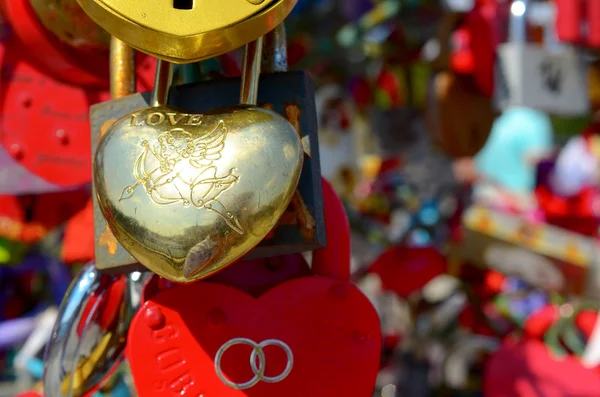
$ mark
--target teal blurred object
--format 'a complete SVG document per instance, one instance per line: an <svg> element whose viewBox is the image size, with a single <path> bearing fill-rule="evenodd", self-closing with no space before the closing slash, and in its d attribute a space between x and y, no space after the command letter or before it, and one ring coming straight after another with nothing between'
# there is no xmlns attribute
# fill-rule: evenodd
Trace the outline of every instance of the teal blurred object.
<svg viewBox="0 0 600 397"><path fill-rule="evenodd" d="M544 113L533 109L517 107L507 110L495 121L488 139L481 151L475 156L475 163L477 170L482 177L493 183L497 184L502 188L518 193L524 193L531 192L535 186L535 179L536 165L532 160L533 156L547 154L552 150L553 140L553 127L550 117Z"/></svg>
<svg viewBox="0 0 600 397"><path fill-rule="evenodd" d="M44 364L42 360L36 358L32 358L27 361L26 366L27 369L29 373L34 379L38 380L42 379L44 367Z"/></svg>

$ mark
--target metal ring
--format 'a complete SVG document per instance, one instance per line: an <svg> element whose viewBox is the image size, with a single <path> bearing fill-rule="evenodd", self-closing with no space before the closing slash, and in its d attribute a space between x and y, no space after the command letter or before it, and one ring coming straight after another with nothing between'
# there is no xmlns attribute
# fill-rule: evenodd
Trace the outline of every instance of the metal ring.
<svg viewBox="0 0 600 397"><path fill-rule="evenodd" d="M274 339L269 339L262 342L258 345L264 357L264 348L268 346L277 346L282 348L286 354L287 358L287 364L283 372L279 375L275 377L271 377L264 375L264 371L266 368L266 362L262 367L263 371L259 376L261 380L267 383L277 383L283 380L290 374L293 367L294 359L293 353L290 347L282 341ZM254 350L251 356L251 363L253 371L257 372L255 367L256 363Z"/></svg>
<svg viewBox="0 0 600 397"><path fill-rule="evenodd" d="M273 339L269 339L259 343L247 338L235 338L228 341L219 348L215 357L215 371L220 380L226 385L234 389L240 390L249 389L262 381L266 383L277 383L283 380L290 374L293 367L294 359L292 350L287 344L279 340ZM238 344L252 346L252 352L250 356L250 366L255 376L248 381L243 383L236 383L226 378L221 367L221 364L224 353L230 348ZM268 346L277 346L281 348L285 351L287 358L287 364L285 369L280 375L273 377L265 376L266 364L266 357L263 349Z"/></svg>

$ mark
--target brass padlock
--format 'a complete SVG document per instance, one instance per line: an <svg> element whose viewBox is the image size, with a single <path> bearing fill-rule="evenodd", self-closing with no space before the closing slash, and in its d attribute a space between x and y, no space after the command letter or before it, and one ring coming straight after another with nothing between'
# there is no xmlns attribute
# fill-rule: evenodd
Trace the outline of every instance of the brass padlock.
<svg viewBox="0 0 600 397"><path fill-rule="evenodd" d="M243 257L248 260L308 251L324 247L325 240L318 144L316 136L317 124L312 83L304 72L284 72L287 68L285 32L282 25L264 37L266 41L263 60L263 70L272 74L261 74L258 103L281 114L295 127L304 147L304 162L299 184L290 204L277 225L262 242ZM214 107L230 106L238 103L240 79L220 79L171 87L169 103L196 112L204 112ZM96 266L104 271L120 273L143 269L135 258L118 242L107 225L94 194L95 248ZM101 137L114 122L131 112L149 105L150 95L138 94L95 105L91 108L92 142L94 152ZM131 85L118 65L128 65L116 56L113 60L113 78L115 91Z"/></svg>
<svg viewBox="0 0 600 397"><path fill-rule="evenodd" d="M108 0L77 0L81 6L92 19L111 34L135 48L154 56L175 63L188 63L210 58L231 51L263 36L282 22L296 4L298 0L234 0L225 2L216 0L203 1L201 6L190 0L161 0L145 1L142 7L138 1Z"/></svg>
<svg viewBox="0 0 600 397"><path fill-rule="evenodd" d="M163 277L176 282L190 282L207 277L245 255L265 237L277 223L293 197L301 173L304 154L300 140L293 126L276 112L256 106L263 41L262 37L246 46L240 98L241 105L210 110L202 113L188 112L166 105L173 72L173 64L159 60L150 107L132 112L114 123L102 138L96 150L94 162L94 184L98 204L115 238L144 266Z"/></svg>

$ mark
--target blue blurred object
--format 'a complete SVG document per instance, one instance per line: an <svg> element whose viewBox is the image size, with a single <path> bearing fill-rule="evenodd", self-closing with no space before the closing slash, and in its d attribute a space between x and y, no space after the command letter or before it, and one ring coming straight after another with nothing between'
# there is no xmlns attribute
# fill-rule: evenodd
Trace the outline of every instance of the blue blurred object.
<svg viewBox="0 0 600 397"><path fill-rule="evenodd" d="M34 379L38 380L42 379L43 375L44 368L44 364L42 360L37 358L30 358L27 362L26 366L29 373Z"/></svg>
<svg viewBox="0 0 600 397"><path fill-rule="evenodd" d="M495 122L487 142L475 158L476 169L485 179L506 189L519 193L531 192L535 186L536 164L531 161L531 157L551 151L553 141L553 133L551 119L545 113L529 108L512 108L505 111Z"/></svg>
<svg viewBox="0 0 600 397"><path fill-rule="evenodd" d="M433 202L428 202L423 204L420 210L419 217L421 223L427 226L433 226L439 222L440 218L439 212L437 207L437 203Z"/></svg>
<svg viewBox="0 0 600 397"><path fill-rule="evenodd" d="M429 245L433 241L429 232L425 230L420 228L415 228L410 234L407 244L412 247L424 247Z"/></svg>

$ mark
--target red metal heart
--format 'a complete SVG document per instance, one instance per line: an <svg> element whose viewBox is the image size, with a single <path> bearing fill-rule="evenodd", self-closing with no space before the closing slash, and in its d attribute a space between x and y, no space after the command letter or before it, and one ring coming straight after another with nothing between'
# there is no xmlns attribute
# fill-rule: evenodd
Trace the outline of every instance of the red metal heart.
<svg viewBox="0 0 600 397"><path fill-rule="evenodd" d="M13 36L0 43L0 61L2 65L0 93L0 163L6 183L11 194L23 194L56 191L85 184L91 182L91 156L90 127L88 117L90 105L109 99L109 91L103 87L86 89L79 86L66 84L49 75L47 70L37 68L30 60L30 53L36 49L27 49ZM136 57L137 90L144 91L151 89L156 65L155 58L137 52Z"/></svg>
<svg viewBox="0 0 600 397"><path fill-rule="evenodd" d="M9 39L0 46L0 61L2 65L2 80L4 84L0 87L1 111L3 116L0 121L0 143L18 164L48 182L64 187L81 185L89 182L91 178L91 148L88 117L90 105L99 101L109 99L106 91L86 91L82 88L61 83L49 77L26 62L23 57L23 50L14 39Z"/></svg>
<svg viewBox="0 0 600 397"><path fill-rule="evenodd" d="M287 281L256 299L236 289L215 283L203 282L175 287L159 292L151 298L135 316L128 335L128 356L139 397L164 396L168 394L210 397L350 396L363 397L372 395L379 366L381 343L381 333L377 314L368 299L352 284L329 278L314 276ZM223 382L234 382L239 385L254 380L249 388L236 389Z"/></svg>

